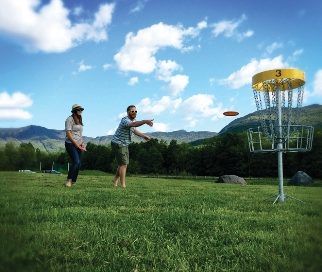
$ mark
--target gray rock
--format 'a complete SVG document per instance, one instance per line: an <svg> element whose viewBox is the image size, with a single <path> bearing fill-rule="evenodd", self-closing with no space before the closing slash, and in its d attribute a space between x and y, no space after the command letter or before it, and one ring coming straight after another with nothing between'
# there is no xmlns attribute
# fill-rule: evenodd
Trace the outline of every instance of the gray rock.
<svg viewBox="0 0 322 272"><path fill-rule="evenodd" d="M288 185L309 185L313 183L313 180L309 175L302 171L299 171L289 180Z"/></svg>
<svg viewBox="0 0 322 272"><path fill-rule="evenodd" d="M219 183L223 183L238 184L245 185L247 184L245 180L244 179L244 178L234 175L223 175L219 177L217 181Z"/></svg>

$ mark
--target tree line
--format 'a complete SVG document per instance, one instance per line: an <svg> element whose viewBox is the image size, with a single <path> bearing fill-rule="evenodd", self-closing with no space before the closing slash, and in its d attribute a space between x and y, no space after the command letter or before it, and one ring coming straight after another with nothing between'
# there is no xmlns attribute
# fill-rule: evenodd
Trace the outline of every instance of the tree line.
<svg viewBox="0 0 322 272"><path fill-rule="evenodd" d="M264 177L277 177L277 155L273 153L262 154L249 152L247 137L245 133L229 133L204 140L202 144L196 146L186 143L179 143L173 139L169 144L162 140L153 139L148 142L134 143L129 145L130 157L130 163L128 169L129 174L181 175L212 176L218 176L226 174L233 174L241 176ZM66 152L54 153L43 152L36 148L30 143L21 143L18 147L11 143L7 143L4 147L0 148L0 170L14 170L25 169L36 170L53 168L59 171L66 170L69 158ZM300 170L316 178L322 178L322 130L315 131L313 143L313 148L310 152L298 153L284 153L284 175L290 177ZM88 143L87 152L83 152L82 163L82 170L100 170L106 172L113 173L117 167L114 155L110 145L99 145Z"/></svg>

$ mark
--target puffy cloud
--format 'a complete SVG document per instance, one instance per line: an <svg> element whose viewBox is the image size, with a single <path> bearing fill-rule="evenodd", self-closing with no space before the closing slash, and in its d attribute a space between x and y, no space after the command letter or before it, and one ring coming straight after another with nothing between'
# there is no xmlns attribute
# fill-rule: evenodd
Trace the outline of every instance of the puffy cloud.
<svg viewBox="0 0 322 272"><path fill-rule="evenodd" d="M153 127L154 130L157 131L161 132L165 132L169 131L169 125L164 123L162 123L154 122Z"/></svg>
<svg viewBox="0 0 322 272"><path fill-rule="evenodd" d="M234 72L227 77L227 78L219 80L219 84L223 85L227 85L229 87L233 89L238 89L248 84L251 84L252 76L257 73L266 70L286 67L289 65L283 60L283 56L278 56L272 59L268 58L258 60L254 59L253 59L247 64L241 67L238 71Z"/></svg>
<svg viewBox="0 0 322 272"><path fill-rule="evenodd" d="M178 75L172 75L174 71L181 70L181 66L176 63L175 61L168 60L164 60L158 62L156 74L158 79L166 82L169 84L168 87L172 96L176 96L182 92L186 87L189 83L189 77L186 75L176 74Z"/></svg>
<svg viewBox="0 0 322 272"><path fill-rule="evenodd" d="M84 72L92 69L94 68L90 65L86 65L83 60L79 63L78 73L79 72Z"/></svg>
<svg viewBox="0 0 322 272"><path fill-rule="evenodd" d="M246 38L253 36L254 32L252 30L248 30L245 32L240 32L239 33L238 28L241 24L241 23L247 19L247 17L243 14L240 19L236 21L232 20L224 20L219 22L212 25L213 29L212 32L216 38L220 35L223 35L228 38L233 38L237 40L237 41L241 41Z"/></svg>
<svg viewBox="0 0 322 272"><path fill-rule="evenodd" d="M169 87L172 95L175 96L176 96L182 92L186 87L189 83L189 77L185 75L174 75L176 76L171 76L169 83Z"/></svg>
<svg viewBox="0 0 322 272"><path fill-rule="evenodd" d="M181 98L175 99L170 98L172 97L167 96L163 96L160 100L154 101L153 101L149 98L145 98L140 101L137 106L137 108L141 110L139 111L145 114L158 115L165 111L174 112L178 107L181 104L182 100Z"/></svg>
<svg viewBox="0 0 322 272"><path fill-rule="evenodd" d="M119 69L123 71L133 71L143 73L152 73L156 67L157 62L155 55L159 49L166 47L171 47L179 49L182 48L183 38L183 30L179 27L159 23L146 28L139 30L137 34L131 33L127 34L125 44L121 49L114 57L115 60Z"/></svg>
<svg viewBox="0 0 322 272"><path fill-rule="evenodd" d="M128 85L133 86L139 82L139 81L138 77L131 77L128 83Z"/></svg>
<svg viewBox="0 0 322 272"><path fill-rule="evenodd" d="M164 112L168 112L175 113L178 118L182 118L182 123L188 123L190 127L195 127L200 120L206 119L215 120L222 117L222 112L225 111L221 103L216 102L214 96L206 94L196 94L184 100L181 98L174 99L169 96L164 96L159 100L153 101L149 98L144 98L139 102L137 107L142 114L149 115L153 116L158 115Z"/></svg>
<svg viewBox="0 0 322 272"><path fill-rule="evenodd" d="M213 95L203 94L196 94L184 100L181 107L185 109L189 118L196 117L194 116L199 116L207 118L216 119L221 116L222 110L223 112L222 104L220 103L219 102L217 106L214 106L215 99Z"/></svg>
<svg viewBox="0 0 322 272"><path fill-rule="evenodd" d="M85 41L92 40L96 42L107 40L106 28L111 22L114 9L114 4L105 4L100 6L91 23L77 23L73 24L68 17L70 12L64 5L62 0L52 0L47 4L41 5L41 1L37 0L2 0L0 12L0 32L7 34L29 51L58 52L63 52L74 46Z"/></svg>
<svg viewBox="0 0 322 272"><path fill-rule="evenodd" d="M31 106L33 102L32 101L30 97L26 95L21 92L16 92L11 95L11 97L7 92L3 92L1 93L0 94L0 107L3 108L23 108Z"/></svg>
<svg viewBox="0 0 322 272"><path fill-rule="evenodd" d="M207 27L207 21L201 21L194 27L184 28L181 26L168 25L161 22L140 30L135 34L131 32L126 35L125 43L118 53L113 56L119 70L127 72L131 71L148 74L149 73L156 72L157 79L167 82L170 93L175 97L185 89L189 82L189 76L180 74L174 75L172 74L176 71L181 70L181 66L172 60L158 60L155 56L160 49L170 47L180 50L184 52L191 50L192 47L184 47L184 41L186 37L194 37L198 36L201 30Z"/></svg>
<svg viewBox="0 0 322 272"><path fill-rule="evenodd" d="M322 96L322 69L320 69L320 71L319 69L315 75L313 85L313 95L316 96Z"/></svg>
<svg viewBox="0 0 322 272"><path fill-rule="evenodd" d="M178 65L175 61L169 60L162 60L158 62L157 67L157 72L156 72L158 80L169 81L174 71L179 70L181 69L180 65Z"/></svg>
<svg viewBox="0 0 322 272"><path fill-rule="evenodd" d="M205 22L200 22L197 27L192 27L185 29L181 26L168 25L161 22L140 30L135 34L131 32L126 35L125 43L118 53L114 57L118 67L122 71L133 71L143 73L151 73L156 69L158 62L155 56L158 51L163 48L170 47L181 50L184 50L184 39L187 37L194 37L198 35L201 29L202 29L206 26Z"/></svg>
<svg viewBox="0 0 322 272"><path fill-rule="evenodd" d="M22 109L22 108L26 108L31 106L33 102L30 97L20 92L16 92L11 95L10 96L7 92L3 92L1 93L0 94L0 120L11 120L20 119L24 120L32 118L32 115L28 112L27 111Z"/></svg>
<svg viewBox="0 0 322 272"><path fill-rule="evenodd" d="M0 107L0 120L27 120L32 118L32 115L28 112L24 110L20 109L1 109Z"/></svg>

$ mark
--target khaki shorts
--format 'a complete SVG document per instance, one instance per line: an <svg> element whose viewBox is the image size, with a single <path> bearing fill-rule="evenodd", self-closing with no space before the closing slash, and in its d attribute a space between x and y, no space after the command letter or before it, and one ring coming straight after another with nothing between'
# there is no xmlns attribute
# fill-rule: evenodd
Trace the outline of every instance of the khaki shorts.
<svg viewBox="0 0 322 272"><path fill-rule="evenodd" d="M112 150L114 151L116 159L118 166L124 165L128 165L129 163L129 153L128 146L125 146L121 145L111 142Z"/></svg>

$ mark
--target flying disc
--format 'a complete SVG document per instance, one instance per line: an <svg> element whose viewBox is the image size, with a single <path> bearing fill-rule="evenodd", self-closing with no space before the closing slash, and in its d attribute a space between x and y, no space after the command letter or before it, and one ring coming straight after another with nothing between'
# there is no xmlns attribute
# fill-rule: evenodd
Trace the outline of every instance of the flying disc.
<svg viewBox="0 0 322 272"><path fill-rule="evenodd" d="M240 113L236 111L227 111L222 113L224 114L222 115L229 116L236 116Z"/></svg>

